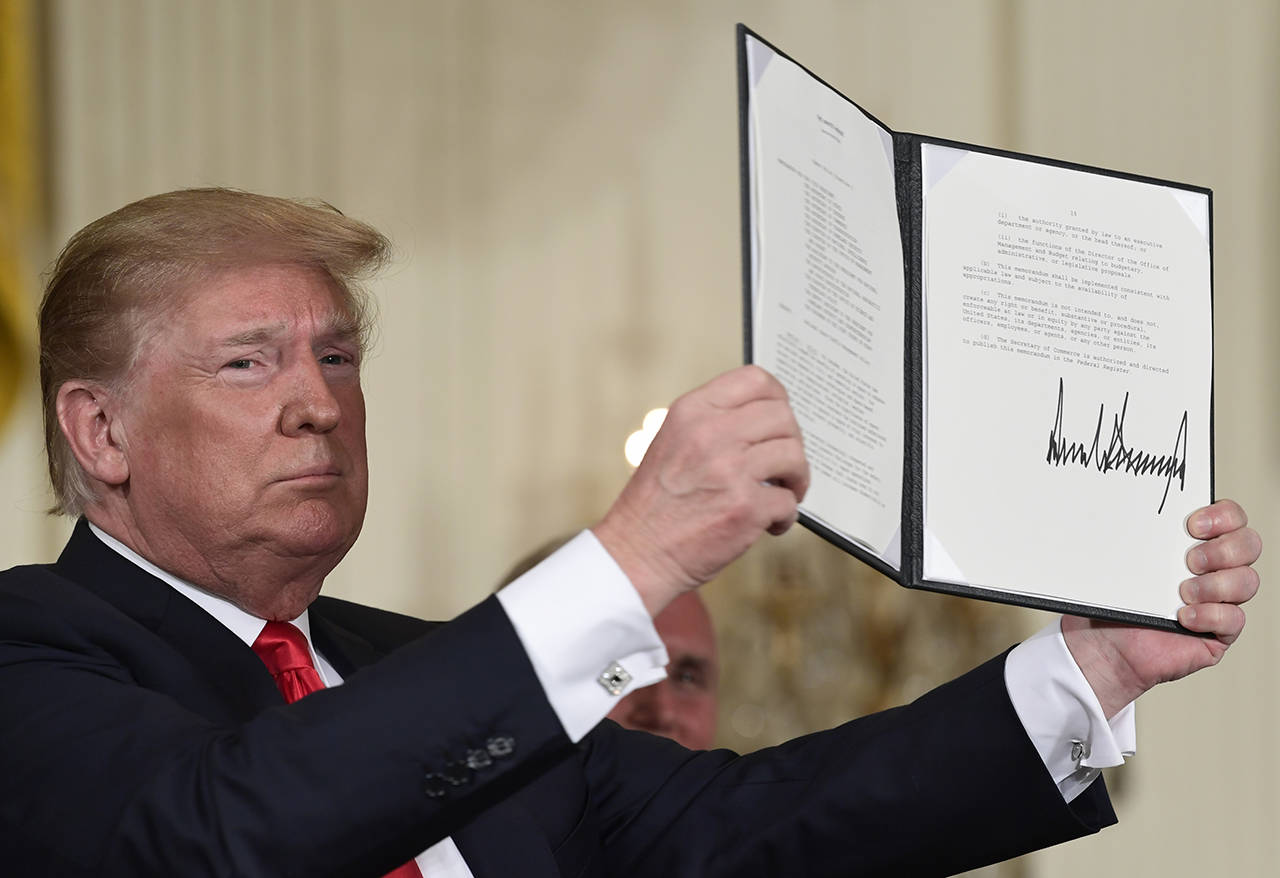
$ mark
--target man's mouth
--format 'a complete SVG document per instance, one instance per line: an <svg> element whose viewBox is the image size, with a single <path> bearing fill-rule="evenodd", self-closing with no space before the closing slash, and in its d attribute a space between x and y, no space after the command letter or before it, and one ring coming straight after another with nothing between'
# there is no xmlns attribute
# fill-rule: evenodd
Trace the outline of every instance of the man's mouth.
<svg viewBox="0 0 1280 878"><path fill-rule="evenodd" d="M289 473L276 480L283 482L306 483L314 482L319 483L338 479L342 475L341 470L334 464L325 464L304 468Z"/></svg>

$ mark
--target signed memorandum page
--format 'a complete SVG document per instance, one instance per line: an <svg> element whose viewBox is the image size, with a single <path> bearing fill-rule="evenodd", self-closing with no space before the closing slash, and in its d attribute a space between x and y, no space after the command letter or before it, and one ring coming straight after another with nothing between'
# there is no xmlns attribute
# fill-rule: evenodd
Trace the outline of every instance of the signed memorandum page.
<svg viewBox="0 0 1280 878"><path fill-rule="evenodd" d="M1180 605L1177 585L1187 577L1185 515L1211 500L1212 330L1208 195L1202 192L924 141L922 159L923 192L922 273L924 304L924 577L1171 619Z"/></svg>
<svg viewBox="0 0 1280 878"><path fill-rule="evenodd" d="M904 267L896 204L892 136L855 106L760 41L748 36L750 186L752 285L752 360L774 374L785 386L803 434L812 473L812 483L801 509L806 515L863 547L896 569L899 565L903 459Z"/></svg>

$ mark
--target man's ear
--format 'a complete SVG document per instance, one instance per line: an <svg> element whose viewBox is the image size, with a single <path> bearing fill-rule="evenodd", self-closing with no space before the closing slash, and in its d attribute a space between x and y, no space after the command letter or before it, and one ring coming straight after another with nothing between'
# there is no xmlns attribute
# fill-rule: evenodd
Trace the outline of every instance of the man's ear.
<svg viewBox="0 0 1280 878"><path fill-rule="evenodd" d="M79 464L93 479L113 487L124 484L130 475L124 440L123 424L118 421L116 407L112 403L112 397L101 386L84 381L72 380L61 385L57 393L56 408L60 428Z"/></svg>

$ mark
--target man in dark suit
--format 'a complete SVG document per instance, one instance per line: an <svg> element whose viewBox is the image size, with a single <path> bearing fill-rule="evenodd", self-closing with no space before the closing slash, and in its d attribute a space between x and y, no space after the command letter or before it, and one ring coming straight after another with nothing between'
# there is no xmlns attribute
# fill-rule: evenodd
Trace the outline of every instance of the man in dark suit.
<svg viewBox="0 0 1280 878"><path fill-rule="evenodd" d="M382 236L326 207L221 190L193 190L144 199L92 224L72 238L54 268L41 309L41 369L50 469L61 512L82 516L59 562L0 574L0 864L15 875L367 875L483 876L945 874L1092 831L1114 819L1097 771L1130 745L1133 700L1147 688L1215 663L1241 630L1261 543L1228 500L1195 513L1181 621L1205 639L1071 619L910 705L748 756L698 751L599 721L626 692L661 678L666 656L649 620L674 598L708 580L764 532L788 528L808 482L802 442L780 385L760 369L744 366L678 399L641 466L604 519L510 586L448 624L437 625L318 596L324 578L357 539L366 501L364 411L358 373L366 320L355 284L386 252Z"/></svg>

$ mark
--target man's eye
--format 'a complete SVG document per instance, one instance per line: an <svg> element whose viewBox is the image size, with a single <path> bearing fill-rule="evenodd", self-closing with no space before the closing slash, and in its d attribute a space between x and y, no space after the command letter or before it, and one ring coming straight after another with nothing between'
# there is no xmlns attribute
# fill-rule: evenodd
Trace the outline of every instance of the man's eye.
<svg viewBox="0 0 1280 878"><path fill-rule="evenodd" d="M226 368L229 368L239 370L246 370L252 367L253 361L249 359L237 359L226 364Z"/></svg>
<svg viewBox="0 0 1280 878"><path fill-rule="evenodd" d="M325 365L342 365L352 362L351 358L341 354L331 354L320 357L319 362Z"/></svg>
<svg viewBox="0 0 1280 878"><path fill-rule="evenodd" d="M695 669L687 668L677 668L671 675L674 681L682 685L701 687L704 685L703 675Z"/></svg>

